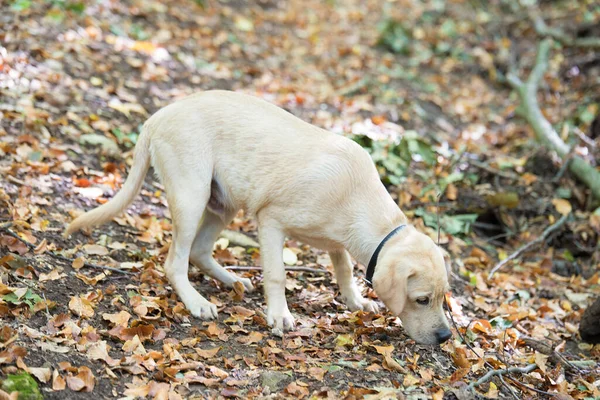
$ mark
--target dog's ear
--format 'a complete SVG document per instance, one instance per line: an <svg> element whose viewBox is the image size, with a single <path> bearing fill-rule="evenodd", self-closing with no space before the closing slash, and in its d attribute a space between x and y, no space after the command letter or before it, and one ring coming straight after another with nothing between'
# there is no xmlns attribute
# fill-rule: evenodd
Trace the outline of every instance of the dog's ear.
<svg viewBox="0 0 600 400"><path fill-rule="evenodd" d="M386 306L393 314L398 315L404 310L408 296L408 278L414 274L413 270L396 268L391 268L390 272L383 274L377 274L374 278L373 282L379 298L383 301Z"/></svg>

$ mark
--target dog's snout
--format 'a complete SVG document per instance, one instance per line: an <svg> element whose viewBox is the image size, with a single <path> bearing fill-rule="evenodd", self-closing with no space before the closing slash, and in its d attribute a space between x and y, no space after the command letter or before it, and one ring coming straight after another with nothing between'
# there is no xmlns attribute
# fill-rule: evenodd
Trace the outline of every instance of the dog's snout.
<svg viewBox="0 0 600 400"><path fill-rule="evenodd" d="M452 335L451 331L447 328L440 328L442 329L438 329L435 333L436 338L439 344L441 344L447 341Z"/></svg>

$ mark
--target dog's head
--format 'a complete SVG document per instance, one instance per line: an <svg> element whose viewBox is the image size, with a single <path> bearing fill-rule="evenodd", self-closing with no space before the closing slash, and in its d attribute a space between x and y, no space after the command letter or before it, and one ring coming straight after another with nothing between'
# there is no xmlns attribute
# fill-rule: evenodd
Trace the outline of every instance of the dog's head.
<svg viewBox="0 0 600 400"><path fill-rule="evenodd" d="M409 226L386 242L379 255L377 265L373 279L373 286L378 296L392 313L399 316L409 336L419 343L426 344L434 344L443 343L451 337L448 322L443 311L444 295L449 290L447 262L444 251L440 248L427 236Z"/></svg>

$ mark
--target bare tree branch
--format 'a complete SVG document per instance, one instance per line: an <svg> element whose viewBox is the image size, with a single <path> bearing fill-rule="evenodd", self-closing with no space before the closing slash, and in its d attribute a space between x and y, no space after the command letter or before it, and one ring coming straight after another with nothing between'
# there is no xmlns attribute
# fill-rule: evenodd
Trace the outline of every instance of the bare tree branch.
<svg viewBox="0 0 600 400"><path fill-rule="evenodd" d="M521 81L514 73L510 73L506 76L508 82L518 94L521 102L521 114L531 126L535 133L536 137L543 145L552 150L556 151L561 158L568 156L571 152L571 148L563 141L547 119L543 115L537 100L537 91L539 83L543 77L548 65L549 52L553 42L553 39L544 39L539 45L534 68L525 82ZM600 199L600 172L579 156L573 155L569 165L569 169L577 178L591 189L592 194L596 199Z"/></svg>
<svg viewBox="0 0 600 400"><path fill-rule="evenodd" d="M593 49L596 48L600 48L600 37L579 38L575 38L569 35L560 29L549 27L540 15L530 14L536 32L541 36L546 36L552 38L566 46L572 47L589 48Z"/></svg>

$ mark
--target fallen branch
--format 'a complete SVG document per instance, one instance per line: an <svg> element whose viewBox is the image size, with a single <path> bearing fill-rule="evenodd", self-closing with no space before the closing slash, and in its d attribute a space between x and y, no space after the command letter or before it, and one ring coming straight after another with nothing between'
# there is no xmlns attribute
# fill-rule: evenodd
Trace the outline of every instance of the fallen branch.
<svg viewBox="0 0 600 400"><path fill-rule="evenodd" d="M552 225L545 229L541 235L534 240L524 245L505 259L499 262L490 272L487 279L490 279L495 273L509 262L521 256L525 252L533 247L538 245L545 241L548 237L550 235L564 225L570 215L571 214L565 214L556 222Z"/></svg>
<svg viewBox="0 0 600 400"><path fill-rule="evenodd" d="M571 370L580 371L580 367L584 367L588 366L588 360L580 361L571 361L567 359L561 354L554 350L552 346L545 343L541 341L526 337L522 338L522 339L525 344L530 347L534 350L545 355L549 356L549 361L554 364L563 364L565 368ZM591 363L595 365L594 361Z"/></svg>
<svg viewBox="0 0 600 400"><path fill-rule="evenodd" d="M600 38L596 37L582 38L574 38L566 33L562 30L557 28L552 28L547 25L541 16L532 14L529 15L534 25L536 32L541 36L550 37L564 45L569 47L592 48L600 48Z"/></svg>
<svg viewBox="0 0 600 400"><path fill-rule="evenodd" d="M35 250L36 246L21 238L20 236L10 229L9 229L13 224L12 222L8 222L0 225L0 231L4 231L10 236L18 240L27 246L29 250ZM112 272L131 275L131 272L108 266L95 264L86 261L83 265L90 268L107 270ZM72 265L75 260L71 258L60 255L51 251L45 252L52 257L63 261L68 262Z"/></svg>
<svg viewBox="0 0 600 400"><path fill-rule="evenodd" d="M527 80L524 82L512 72L507 75L507 81L519 95L521 106L521 114L532 127L538 140L546 147L556 152L563 159L571 153L571 149L561 138L541 112L537 99L537 92L539 83L547 69L548 63L549 52L553 42L553 39L544 39L539 45L534 68L532 70ZM591 190L592 194L596 199L600 199L600 172L579 156L573 155L569 165L569 169L577 178L588 186Z"/></svg>
<svg viewBox="0 0 600 400"><path fill-rule="evenodd" d="M287 267L286 265L285 269L286 271L301 272L308 272L312 273L325 274L329 272L326 270L318 269L306 267ZM255 270L262 271L262 267L258 266L226 266L225 268L229 270L235 270L248 271Z"/></svg>
<svg viewBox="0 0 600 400"><path fill-rule="evenodd" d="M10 222L7 222L0 224L0 230L4 230L13 226L13 222L9 221Z"/></svg>
<svg viewBox="0 0 600 400"><path fill-rule="evenodd" d="M452 310L450 306L446 297L444 299L452 324L463 343L478 357L482 360L487 367L494 369L494 367L483 357L477 352L466 338L460 331L452 313ZM501 381L508 389L512 395L513 391L511 387L503 380L500 374ZM474 386L472 387L469 386L471 391L474 391ZM472 320L467 327L466 330L467 332ZM517 381L519 384L521 383Z"/></svg>
<svg viewBox="0 0 600 400"><path fill-rule="evenodd" d="M482 377L478 380L469 384L469 389L473 390L475 387L487 382L494 376L501 376L507 374L514 373L518 372L524 374L528 373L538 368L537 364L530 364L525 367L514 367L503 369L496 369L489 371Z"/></svg>
<svg viewBox="0 0 600 400"><path fill-rule="evenodd" d="M475 160L468 160L469 164L493 174L509 179L518 180L521 178L518 175L510 172L504 171L494 168L489 165L479 161Z"/></svg>

